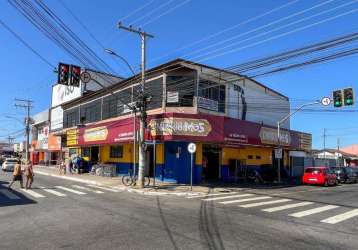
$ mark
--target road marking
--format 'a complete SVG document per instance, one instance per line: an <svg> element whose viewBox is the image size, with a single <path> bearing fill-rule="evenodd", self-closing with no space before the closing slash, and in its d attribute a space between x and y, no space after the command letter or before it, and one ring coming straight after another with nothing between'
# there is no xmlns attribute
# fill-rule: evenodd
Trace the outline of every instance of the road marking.
<svg viewBox="0 0 358 250"><path fill-rule="evenodd" d="M194 195L189 197L185 197L189 199L200 198L202 198L214 196L226 195L235 194L238 192L230 192L228 193L214 193L203 195Z"/></svg>
<svg viewBox="0 0 358 250"><path fill-rule="evenodd" d="M95 188L104 190L114 192L121 192L117 189L109 188L100 186L94 185L89 184L89 185L86 186L94 187Z"/></svg>
<svg viewBox="0 0 358 250"><path fill-rule="evenodd" d="M85 187L77 185L72 185L72 187L79 189L81 189L87 191L96 193L101 194L105 192L99 190L95 190Z"/></svg>
<svg viewBox="0 0 358 250"><path fill-rule="evenodd" d="M32 190L28 189L22 189L22 191L30 195L31 196L35 197L36 198L44 198L45 196Z"/></svg>
<svg viewBox="0 0 358 250"><path fill-rule="evenodd" d="M264 209L261 211L268 212L273 212L285 210L287 209L300 207L313 204L313 202L302 202L298 203L291 204L275 207L270 208L266 209Z"/></svg>
<svg viewBox="0 0 358 250"><path fill-rule="evenodd" d="M233 198L246 197L250 196L254 196L254 194L242 194L238 195L234 195L230 196L218 197L212 198L202 199L202 201L211 201L220 200Z"/></svg>
<svg viewBox="0 0 358 250"><path fill-rule="evenodd" d="M12 200L20 199L20 197L16 195L9 190L5 189L0 189L0 191L3 195Z"/></svg>
<svg viewBox="0 0 358 250"><path fill-rule="evenodd" d="M273 197L267 196L260 196L262 197L257 197L244 199L232 200L231 201L219 202L219 203L223 204L227 204L238 203L250 201L261 200L272 198Z"/></svg>
<svg viewBox="0 0 358 250"><path fill-rule="evenodd" d="M291 214L288 215L294 217L299 218L304 217L310 215L315 214L326 211L334 209L339 207L340 206L331 205L328 205L324 206L316 208L303 211Z"/></svg>
<svg viewBox="0 0 358 250"><path fill-rule="evenodd" d="M281 203L291 201L291 199L278 199L280 200L276 200L263 202L252 203L243 205L239 205L239 207L248 208L254 207L267 205L272 204Z"/></svg>
<svg viewBox="0 0 358 250"><path fill-rule="evenodd" d="M332 217L326 218L328 219L321 220L321 222L331 224L335 224L351 218L358 216L358 209L354 209L354 210L349 211L345 213L340 214Z"/></svg>
<svg viewBox="0 0 358 250"><path fill-rule="evenodd" d="M56 188L64 190L70 192L81 195L85 195L86 193L76 190L68 188L61 186L55 186Z"/></svg>
<svg viewBox="0 0 358 250"><path fill-rule="evenodd" d="M47 192L60 197L64 197L67 196L67 195L52 189L47 188L43 187L40 187L41 189Z"/></svg>

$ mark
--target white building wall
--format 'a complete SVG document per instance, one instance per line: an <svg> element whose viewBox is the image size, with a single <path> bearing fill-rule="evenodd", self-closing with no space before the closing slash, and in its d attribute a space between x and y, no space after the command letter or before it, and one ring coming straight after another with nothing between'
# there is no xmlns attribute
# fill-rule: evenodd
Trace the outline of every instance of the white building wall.
<svg viewBox="0 0 358 250"><path fill-rule="evenodd" d="M227 90L227 105L226 112L229 117L245 120L258 123L263 123L264 125L277 126L277 122L290 113L290 106L289 102L285 97L281 96L274 92L248 79L243 80L239 80L235 82L228 83ZM289 119L282 126L283 128L290 129L290 121ZM245 102L246 104L246 111L245 108Z"/></svg>

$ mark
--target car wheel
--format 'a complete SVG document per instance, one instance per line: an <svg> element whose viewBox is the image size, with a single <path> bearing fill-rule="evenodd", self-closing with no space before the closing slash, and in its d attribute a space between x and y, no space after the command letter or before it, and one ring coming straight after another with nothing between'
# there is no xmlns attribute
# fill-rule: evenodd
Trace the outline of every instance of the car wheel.
<svg viewBox="0 0 358 250"><path fill-rule="evenodd" d="M326 187L328 187L328 180L325 180L324 185Z"/></svg>

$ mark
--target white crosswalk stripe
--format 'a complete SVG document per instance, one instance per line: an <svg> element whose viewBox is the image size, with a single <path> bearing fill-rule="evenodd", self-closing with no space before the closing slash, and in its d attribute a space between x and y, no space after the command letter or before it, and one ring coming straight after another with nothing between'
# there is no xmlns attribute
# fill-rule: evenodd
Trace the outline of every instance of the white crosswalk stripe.
<svg viewBox="0 0 358 250"><path fill-rule="evenodd" d="M104 193L104 192L99 190L95 190L85 187L77 185L72 185L72 187L83 190L90 192L92 192L100 194Z"/></svg>
<svg viewBox="0 0 358 250"><path fill-rule="evenodd" d="M254 196L253 194L240 194L238 195L233 195L229 196L219 197L210 198L202 199L202 201L212 201L221 200L235 198L243 197Z"/></svg>
<svg viewBox="0 0 358 250"><path fill-rule="evenodd" d="M55 188L61 189L69 192L81 195L85 195L86 193L76 190L61 186L55 186Z"/></svg>
<svg viewBox="0 0 358 250"><path fill-rule="evenodd" d="M1 193L8 198L12 200L16 200L21 198L20 197L14 194L14 193L7 189L0 189L0 193Z"/></svg>
<svg viewBox="0 0 358 250"><path fill-rule="evenodd" d="M93 187L99 189L100 189L113 192L120 192L120 190L112 188L105 187L101 186L93 185L88 185L86 186Z"/></svg>
<svg viewBox="0 0 358 250"><path fill-rule="evenodd" d="M64 197L67 196L67 195L52 189L43 187L39 187L46 192L47 192L60 197Z"/></svg>
<svg viewBox="0 0 358 250"><path fill-rule="evenodd" d="M239 205L239 207L248 208L261 206L273 204L282 203L287 202L292 200L290 199L281 199L277 200L263 202L251 203L249 204Z"/></svg>
<svg viewBox="0 0 358 250"><path fill-rule="evenodd" d="M188 197L185 198L191 199L198 198L202 198L215 196L226 195L237 194L237 192L228 192L224 193L216 193L201 195L195 195Z"/></svg>
<svg viewBox="0 0 358 250"><path fill-rule="evenodd" d="M273 198L269 196L263 196L259 197L256 197L243 199L233 200L221 202L218 203L224 204L228 204L239 203L251 201L261 200Z"/></svg>
<svg viewBox="0 0 358 250"><path fill-rule="evenodd" d="M358 216L358 209L354 209L354 210L349 211L338 215L327 218L328 219L321 220L321 222L331 224L335 224L351 218Z"/></svg>
<svg viewBox="0 0 358 250"><path fill-rule="evenodd" d="M299 218L304 217L310 215L316 214L322 212L334 209L339 207L340 206L332 205L328 205L324 206L307 210L291 214L288 215L294 217Z"/></svg>
<svg viewBox="0 0 358 250"><path fill-rule="evenodd" d="M22 189L23 192L27 193L27 194L36 198L42 198L47 197L30 189Z"/></svg>
<svg viewBox="0 0 358 250"><path fill-rule="evenodd" d="M262 211L267 212L275 212L284 210L294 208L300 207L313 204L313 202L302 202L298 203L291 204L275 207L264 209L262 209Z"/></svg>

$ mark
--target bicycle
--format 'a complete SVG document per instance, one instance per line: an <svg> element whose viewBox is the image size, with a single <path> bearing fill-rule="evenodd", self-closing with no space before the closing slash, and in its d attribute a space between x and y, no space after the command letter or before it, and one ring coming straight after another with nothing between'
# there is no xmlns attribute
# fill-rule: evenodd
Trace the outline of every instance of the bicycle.
<svg viewBox="0 0 358 250"><path fill-rule="evenodd" d="M137 184L137 180L138 176L137 175L133 176L132 173L128 173L128 174L123 176L122 179L122 183L126 186L133 186L131 185L135 186ZM150 178L147 176L145 176L144 179L144 186L149 186L150 184Z"/></svg>

